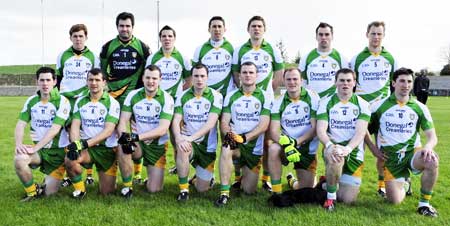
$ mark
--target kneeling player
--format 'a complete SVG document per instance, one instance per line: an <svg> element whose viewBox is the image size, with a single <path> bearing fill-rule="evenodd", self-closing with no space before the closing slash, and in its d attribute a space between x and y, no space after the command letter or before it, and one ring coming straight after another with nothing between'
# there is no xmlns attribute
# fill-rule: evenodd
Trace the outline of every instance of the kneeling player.
<svg viewBox="0 0 450 226"><path fill-rule="evenodd" d="M106 83L106 76L102 73L100 69L95 68L89 71L87 79L87 83L89 90L89 94L85 96L78 98L75 104L71 126L70 137L73 142L66 147L67 151L65 162L67 168L68 174L71 178L74 188L73 197L78 198L83 198L86 193L85 186L81 179L82 168L80 164L85 164L94 163L99 174L99 181L100 193L105 195L115 191L116 182L117 166L116 155L113 148L117 146L117 138L114 129L119 120L120 108L119 103L104 90Z"/></svg>
<svg viewBox="0 0 450 226"><path fill-rule="evenodd" d="M287 160L294 163L294 167L300 180L298 182L292 178L293 176L289 174L288 179L289 185L294 189L314 186L316 165L317 165L316 153L319 141L315 136L316 124L316 113L319 101L319 95L302 87L302 78L298 69L291 68L286 70L284 74L284 82L287 92L280 96L274 103L271 113L270 135L273 140L280 142L271 144L269 148L269 167L272 183L272 190L273 194L279 194L282 192L281 179L282 170L281 163ZM280 137L280 127L282 132Z"/></svg>
<svg viewBox="0 0 450 226"><path fill-rule="evenodd" d="M154 65L146 66L142 79L144 87L130 92L124 102L117 130L121 135L119 139L120 146L118 156L121 173L124 187L120 193L125 197L131 197L132 193L132 173L133 167L132 159L136 160L143 157L144 164L147 168L148 178L146 185L148 192L157 192L163 190L164 172L166 161L166 153L168 145L168 131L173 115L174 102L172 97L165 91L160 88L161 72L159 68ZM135 121L136 125L136 133L128 134L126 128L132 117ZM135 152L133 146L137 147Z"/></svg>
<svg viewBox="0 0 450 226"><path fill-rule="evenodd" d="M263 153L264 134L268 127L270 120L270 116L271 98L261 89L256 87L257 68L255 64L251 62L244 62L241 66L239 77L241 82L241 88L228 94L225 98L221 123L221 131L225 136L220 158L220 171L221 187L220 196L215 202L216 206L225 206L229 200L230 180L233 165L232 156L235 156L243 170L243 176L241 184L243 191L250 194L255 192L257 187L259 171L261 164L261 157Z"/></svg>
<svg viewBox="0 0 450 226"><path fill-rule="evenodd" d="M322 207L330 211L334 210L334 203L336 198L345 203L351 203L356 201L361 181L361 176L363 167L364 153L363 141L367 130L368 121L370 120L370 111L368 103L353 93L353 89L355 86L355 75L352 70L343 68L337 71L335 84L337 89L337 93L324 99L320 102L317 114L317 135L321 141L325 146L324 154L326 167L327 199Z"/></svg>
<svg viewBox="0 0 450 226"><path fill-rule="evenodd" d="M189 168L189 161L196 168L196 178L192 182L195 186L198 192L204 192L210 189L210 181L213 177L218 137L217 128L217 122L221 111L223 99L222 94L207 86L208 74L208 68L204 65L200 63L192 67L192 79L193 87L183 92L183 94L177 98L175 106L175 113L172 125L172 130L175 137L177 153L176 162L180 192L176 199L179 201L186 201L189 197L189 186L188 182Z"/></svg>
<svg viewBox="0 0 450 226"><path fill-rule="evenodd" d="M57 192L65 171L64 166L64 159L65 153L63 148L69 144L68 135L64 128L65 123L69 116L70 112L70 103L65 97L59 94L58 90L54 87L57 83L55 72L52 68L42 67L36 73L38 90L37 94L28 98L19 116L19 120L16 126L15 133L15 139L16 143L15 152L15 164L16 172L24 187L27 194L21 201L29 201L34 199L44 192L47 196ZM45 190L33 182L32 168L40 167L41 172L46 173L45 182ZM30 121L31 130L34 134L33 139L35 146L23 144L23 137L25 128Z"/></svg>
<svg viewBox="0 0 450 226"><path fill-rule="evenodd" d="M386 184L386 196L389 201L396 204L402 202L405 196L404 184L410 173L417 174L423 173L421 179L421 194L417 212L422 215L434 217L438 216L437 211L429 204L432 194L433 188L437 180L439 160L438 156L434 150L433 150L437 143L437 138L430 112L426 106L409 96L413 86L413 70L402 68L394 72L392 84L394 88L394 93L389 97L375 103L371 106L372 114L371 122L369 127L370 133L377 133L377 147L370 140L370 136L365 137L372 151L380 160L385 160L384 173ZM419 133L419 126L424 131L426 138L425 146L421 146L421 141Z"/></svg>

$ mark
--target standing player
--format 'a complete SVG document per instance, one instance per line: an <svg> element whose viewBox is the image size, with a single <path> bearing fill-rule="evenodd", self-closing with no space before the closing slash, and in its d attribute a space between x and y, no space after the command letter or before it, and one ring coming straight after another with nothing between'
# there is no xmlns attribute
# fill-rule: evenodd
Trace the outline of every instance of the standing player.
<svg viewBox="0 0 450 226"><path fill-rule="evenodd" d="M160 88L159 84L161 80L161 72L158 67L154 65L150 65L146 69L142 78L144 87L130 92L125 100L120 116L120 120L118 125L117 130L121 135L119 139L120 148L118 154L119 165L121 172L124 187L120 193L125 197L131 197L132 193L132 159L136 160L143 157L145 166L147 166L148 180L146 184L148 192L157 192L163 189L164 171L166 160L165 154L167 150L168 142L168 131L173 115L174 102L172 97L165 91ZM127 125L133 117L135 121L137 129L135 133L127 133ZM137 146L136 151L132 150L134 145Z"/></svg>
<svg viewBox="0 0 450 226"><path fill-rule="evenodd" d="M316 29L316 39L318 43L317 48L313 50L308 54L300 59L299 69L302 73L302 76L305 81L305 87L318 93L321 98L332 95L336 92L336 88L334 84L336 71L342 68L348 68L350 63L336 50L332 48L331 43L333 39L333 27L326 23L321 22Z"/></svg>
<svg viewBox="0 0 450 226"><path fill-rule="evenodd" d="M83 24L76 24L71 27L69 32L72 45L71 47L63 52L58 56L56 64L57 74L57 86L60 91L60 93L69 99L72 109L77 98L88 93L88 89L86 85L88 71L94 68L100 68L100 62L97 56L93 52L89 50L85 44L88 38L88 32L87 27ZM94 179L92 176L92 166L86 166L87 171L86 184L94 184ZM71 185L69 178L64 178L62 185L67 186Z"/></svg>
<svg viewBox="0 0 450 226"><path fill-rule="evenodd" d="M162 75L162 80L160 84L161 88L169 93L174 99L178 99L182 93L183 90L185 90L191 86L191 74L190 76L191 65L188 59L181 54L175 47L176 33L174 29L166 25L160 30L159 37L162 44L161 49L147 58L147 65L155 65L160 68ZM176 163L176 150L173 137L170 137L174 152L174 159ZM176 174L176 166L169 170L170 173Z"/></svg>
<svg viewBox="0 0 450 226"><path fill-rule="evenodd" d="M89 89L89 94L77 99L73 113L73 118L71 126L70 137L73 142L66 147L67 151L65 162L66 167L74 187L73 197L78 198L83 198L86 193L84 184L81 180L81 164L86 164L90 163L95 164L99 175L99 183L100 193L105 195L115 191L117 168L116 154L113 148L117 146L117 138L114 132L115 127L119 120L120 106L118 102L103 89L106 87L106 77L100 69L95 68L89 71L87 81L87 85Z"/></svg>
<svg viewBox="0 0 450 226"><path fill-rule="evenodd" d="M189 168L190 162L196 170L196 178L192 182L195 186L198 192L203 192L208 191L210 187L210 182L213 178L214 172L214 165L216 157L216 152L218 140L217 123L222 107L223 98L221 94L207 85L208 77L208 69L204 64L198 63L192 69L192 77L193 87L185 91L181 96L177 98L175 106L175 113L172 125L172 129L176 142L177 157L176 161L180 192L177 198L178 201L187 201L189 198L189 186L188 182ZM183 132L181 127L184 127Z"/></svg>
<svg viewBox="0 0 450 226"><path fill-rule="evenodd" d="M191 65L188 58L182 56L182 54L176 49L174 45L176 40L176 33L174 29L166 25L160 31L159 36L162 46L159 51L151 55L147 58L146 65L155 65L159 67L162 73L162 80L160 85L162 89L168 92L172 97L177 98L183 91L191 86L190 78L191 79L190 75Z"/></svg>
<svg viewBox="0 0 450 226"><path fill-rule="evenodd" d="M429 203L432 196L432 190L437 180L439 160L437 153L433 150L437 143L437 138L430 112L427 107L418 101L411 98L410 93L413 87L413 71L405 68L401 68L394 72L392 84L394 88L394 94L380 101L375 103L371 106L372 114L371 122L369 128L371 133L376 133L377 137L377 146L370 142L370 136L366 140L374 153L379 153L378 156L385 156L385 163L384 172L386 183L386 195L388 200L395 204L402 202L405 196L405 192L404 188L405 178L409 177L410 171L414 174L418 174L423 173L421 179L421 194L417 212L422 215L434 217L438 216L437 212ZM419 132L420 128L423 130L426 137L426 144L422 146Z"/></svg>
<svg viewBox="0 0 450 226"><path fill-rule="evenodd" d="M57 86L59 89L61 94L68 98L73 106L75 102L76 98L80 97L88 92L88 89L86 85L88 71L94 68L100 68L100 62L93 52L89 50L85 44L88 37L87 27L83 24L77 24L72 26L69 32L72 43L71 47L63 52L58 56L56 65L58 80Z"/></svg>
<svg viewBox="0 0 450 226"><path fill-rule="evenodd" d="M285 71L284 78L284 84L287 90L286 92L275 100L271 112L270 132L272 140L280 142L271 144L269 148L269 170L271 175L272 189L273 194L278 194L282 192L281 180L282 168L281 164L284 157L290 162L293 162L297 173L297 177L301 179L298 184L292 177L288 178L289 185L295 189L299 189L305 187L314 187L315 173L317 165L316 151L318 147L319 141L316 136L316 113L319 102L319 97L316 93L302 87L302 80L299 69L291 68ZM293 148L287 148L291 142ZM282 155L282 151L287 152Z"/></svg>
<svg viewBox="0 0 450 226"><path fill-rule="evenodd" d="M264 139L264 134L268 127L270 122L270 115L271 99L266 92L256 86L257 72L257 66L251 62L244 62L241 67L239 77L241 84L240 88L228 94L225 98L221 123L221 132L226 135L224 138L223 145L220 157L220 178L221 182L220 195L219 199L215 201L215 205L220 207L226 205L229 199L230 184L230 179L233 165L232 160L233 155L237 160L243 171L242 187L245 193L253 194L256 190L263 151Z"/></svg>
<svg viewBox="0 0 450 226"><path fill-rule="evenodd" d="M116 38L111 40L104 45L100 54L101 63L101 67L104 74L107 75L108 87L110 94L122 105L128 93L132 90L142 87L142 82L141 78L146 64L146 60L150 53L149 47L144 43L133 35L134 22L135 22L133 13L123 12L116 17L116 24L118 35ZM135 162L134 169L135 178L138 183L142 181L140 173L142 169L142 159Z"/></svg>
<svg viewBox="0 0 450 226"><path fill-rule="evenodd" d="M210 32L210 39L205 43L197 48L192 59L193 64L201 63L207 66L208 70L208 86L220 92L224 96L235 88L231 70L233 51L232 45L224 38L224 34L226 31L224 19L219 16L215 16L210 19L208 31Z"/></svg>
<svg viewBox="0 0 450 226"><path fill-rule="evenodd" d="M246 43L234 50L232 69L236 85L239 86L240 83L239 78L239 72L242 63L250 61L254 63L257 67L257 76L256 85L267 93L272 101L274 97L274 90L276 90L281 83L284 70L284 62L279 49L264 40L264 34L266 30L265 20L260 16L253 16L248 23L247 30L251 38ZM263 167L263 175L262 180L263 184L263 188L270 191L271 189L269 173L266 169L268 169L267 160L267 156L268 140L267 140L264 148ZM235 167L235 179L237 187L239 187L240 173L239 167Z"/></svg>
<svg viewBox="0 0 450 226"><path fill-rule="evenodd" d="M382 46L382 42L385 35L385 24L381 21L374 21L367 26L366 36L368 39L368 46L360 53L353 58L351 62L351 67L355 72L357 76L357 81L355 93L371 104L390 95L390 83L393 73L397 68L397 62L389 52ZM385 197L385 186L383 172L383 167L384 163L378 158L376 164L378 175L378 193L381 197Z"/></svg>
<svg viewBox="0 0 450 226"><path fill-rule="evenodd" d="M28 98L20 114L15 130L15 140L16 144L15 151L15 160L14 158L16 172L25 189L26 195L21 201L30 201L36 198L44 192L47 196L56 193L59 189L61 180L64 176L65 170L63 165L65 153L63 148L69 143L68 135L64 127L70 113L70 103L65 97L60 95L57 89L53 89L56 84L56 77L55 72L52 68L42 67L37 70L36 75L38 90L37 94ZM36 167L40 167L40 171L46 174L45 181L45 186L43 190L33 181L32 169ZM36 145L27 145L23 144L23 139L25 128L30 121L30 129L35 133L33 141Z"/></svg>
<svg viewBox="0 0 450 226"><path fill-rule="evenodd" d="M327 191L327 199L322 207L333 212L335 200L338 199L345 203L351 203L356 201L361 183L361 179L364 159L364 136L367 130L368 121L370 120L370 113L369 104L360 97L352 93L355 86L355 75L352 70L345 68L337 71L335 84L338 92L322 100L317 111L317 135L322 143L325 145L324 158L325 156Z"/></svg>

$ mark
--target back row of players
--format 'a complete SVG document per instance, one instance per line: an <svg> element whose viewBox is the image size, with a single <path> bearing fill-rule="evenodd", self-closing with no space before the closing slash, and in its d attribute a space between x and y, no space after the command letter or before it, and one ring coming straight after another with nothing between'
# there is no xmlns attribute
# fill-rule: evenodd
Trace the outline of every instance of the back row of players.
<svg viewBox="0 0 450 226"><path fill-rule="evenodd" d="M404 178L409 176L408 166L413 172L425 170L428 180L422 185L419 212L425 215L436 215L436 211L428 203L437 175L437 157L432 149L438 143L427 107L408 99L413 73L403 68L395 78L396 61L381 45L385 29L384 22L371 22L367 28L368 46L349 63L341 54L331 47L333 27L323 22L315 29L318 47L302 58L298 69L284 70L284 63L280 52L263 38L266 27L263 17L255 16L248 21L249 41L235 50L225 38L225 21L220 17L213 17L209 22L210 39L196 50L193 60L194 66L175 49L176 32L167 25L158 33L163 47L151 56L147 45L132 35L134 16L125 12L118 15L116 24L119 35L104 45L99 60L85 45L87 30L84 25L74 25L69 32L74 45L60 55L57 63L58 85L61 95L53 89L52 70L44 68L37 72L39 92L27 100L16 128L16 168L27 193L25 200L36 198L40 188L34 184L28 165L40 165L43 172L47 174L45 192L50 195L58 190L57 181L63 178L65 166L75 188L74 197L82 197L87 193L81 178L81 164L96 164L99 173L101 193L106 194L115 190L117 167L115 163L118 158L124 187L121 192L123 196L130 197L132 193L132 160L143 158L150 177L146 185L150 193L162 190L167 145L170 138L175 146L180 192L177 198L181 202L189 199L189 161L196 169L196 177L190 181L200 191L208 191L213 175L217 137L216 124L221 113L220 127L224 145L220 158L221 194L215 205L222 206L228 202L233 157L236 168L242 167L243 177L237 184L247 193L255 192L261 163L264 169L263 178L267 184L270 174L274 195L281 193L281 163L283 159L295 163L300 183L290 180L292 188L314 187L318 139L325 145L324 155L327 173L327 200L323 206L329 210L334 209L334 200L338 198L345 202L355 202L359 190L363 159L363 141L370 115L369 104L381 100L381 105L373 104L373 115L378 117L374 123L383 124L372 131L378 134L378 146L373 144L367 134L366 142L378 160L380 187L387 181L387 198L394 202L401 202ZM36 146L23 145L23 129L31 120ZM419 126L426 131L428 143L421 149L418 133ZM69 118L69 112L73 112L70 130L70 143L62 127ZM274 101L274 91L284 82L287 92ZM389 84L392 78L395 95L390 96ZM129 134L127 127L131 120L134 128ZM406 91L407 95L400 100L397 94ZM418 148L423 154L414 156L414 148ZM110 95L102 90L106 84ZM275 141L268 150L270 138ZM167 135L170 125L172 137ZM66 146L67 155L61 151ZM336 193L339 181L340 192ZM335 180L342 174L341 181ZM66 96L70 104L64 102Z"/></svg>

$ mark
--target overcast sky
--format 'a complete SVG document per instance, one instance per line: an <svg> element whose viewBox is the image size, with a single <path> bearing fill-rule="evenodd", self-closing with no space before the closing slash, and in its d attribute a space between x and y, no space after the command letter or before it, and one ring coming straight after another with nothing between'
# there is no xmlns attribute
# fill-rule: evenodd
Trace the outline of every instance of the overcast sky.
<svg viewBox="0 0 450 226"><path fill-rule="evenodd" d="M402 65L416 70L427 66L433 70L440 70L444 64L441 55L442 49L449 49L450 41L450 20L448 13L450 2L434 0L412 0L408 1L384 0L369 1L361 0L338 1L324 0L319 1L255 0L239 0L218 1L196 0L160 0L160 25L171 25L177 32L176 47L187 57L191 58L196 47L206 41L209 36L207 29L209 17L219 15L225 18L227 30L226 37L236 47L248 39L246 27L249 18L254 15L261 15L266 19L267 25L266 39L274 43L282 38L291 59L299 52L304 55L317 45L314 31L319 22L327 22L334 26L334 37L333 46L349 60L367 45L365 34L367 23L376 20L383 20L386 24L386 34L384 45ZM41 0L22 0L8 1L2 0L0 4L0 18L3 23L0 39L3 44L0 53L0 65L37 64L54 64L59 53L71 45L68 32L72 24L85 23L89 30L87 46L98 55L102 44L116 36L115 17L119 12L128 11L134 14L136 20L134 34L149 45L154 52L157 48L156 0L78 0L74 1L54 0L43 0L44 30L44 51L42 55L41 12Z"/></svg>

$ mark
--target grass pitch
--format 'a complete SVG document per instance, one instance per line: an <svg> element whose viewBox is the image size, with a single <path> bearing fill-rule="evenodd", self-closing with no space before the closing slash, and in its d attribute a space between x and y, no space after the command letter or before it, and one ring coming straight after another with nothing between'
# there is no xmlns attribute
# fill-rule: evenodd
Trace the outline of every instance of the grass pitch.
<svg viewBox="0 0 450 226"><path fill-rule="evenodd" d="M22 186L15 173L13 164L14 150L14 130L18 114L27 97L0 97L3 109L0 114L0 182L0 202L2 206L0 213L0 225L328 225L450 225L450 206L444 203L450 202L450 196L447 189L450 185L449 168L450 122L448 116L450 112L450 99L440 97L431 97L428 104L434 120L439 140L436 150L440 156L440 174L432 201L433 206L439 211L440 215L437 219L431 219L415 214L420 191L420 176L413 176L413 197L407 197L401 205L392 205L382 200L375 195L377 180L375 168L375 159L367 152L359 201L350 206L338 204L335 212L327 213L319 205L297 205L293 208L279 209L268 206L267 201L270 194L259 189L256 195L249 196L245 195L237 196L232 194L229 205L225 208L216 208L213 204L219 193L219 186L205 194L198 194L192 187L190 200L184 204L179 204L175 199L178 192L177 176L166 174L164 191L157 194L148 194L143 187L135 187L134 197L130 201L126 201L117 195L103 197L97 194L98 186L87 187L88 193L84 200L78 201L70 198L72 187L64 188L55 196L41 199L28 203L18 202L24 194ZM172 150L168 150L168 166L173 166ZM35 181L41 181L43 176L39 171L34 170ZM318 176L324 173L323 161L319 160ZM292 169L292 165L284 169L284 175ZM285 177L283 176L284 189L287 189ZM121 186L121 179L119 178L119 190ZM27 133L25 139L30 142Z"/></svg>

